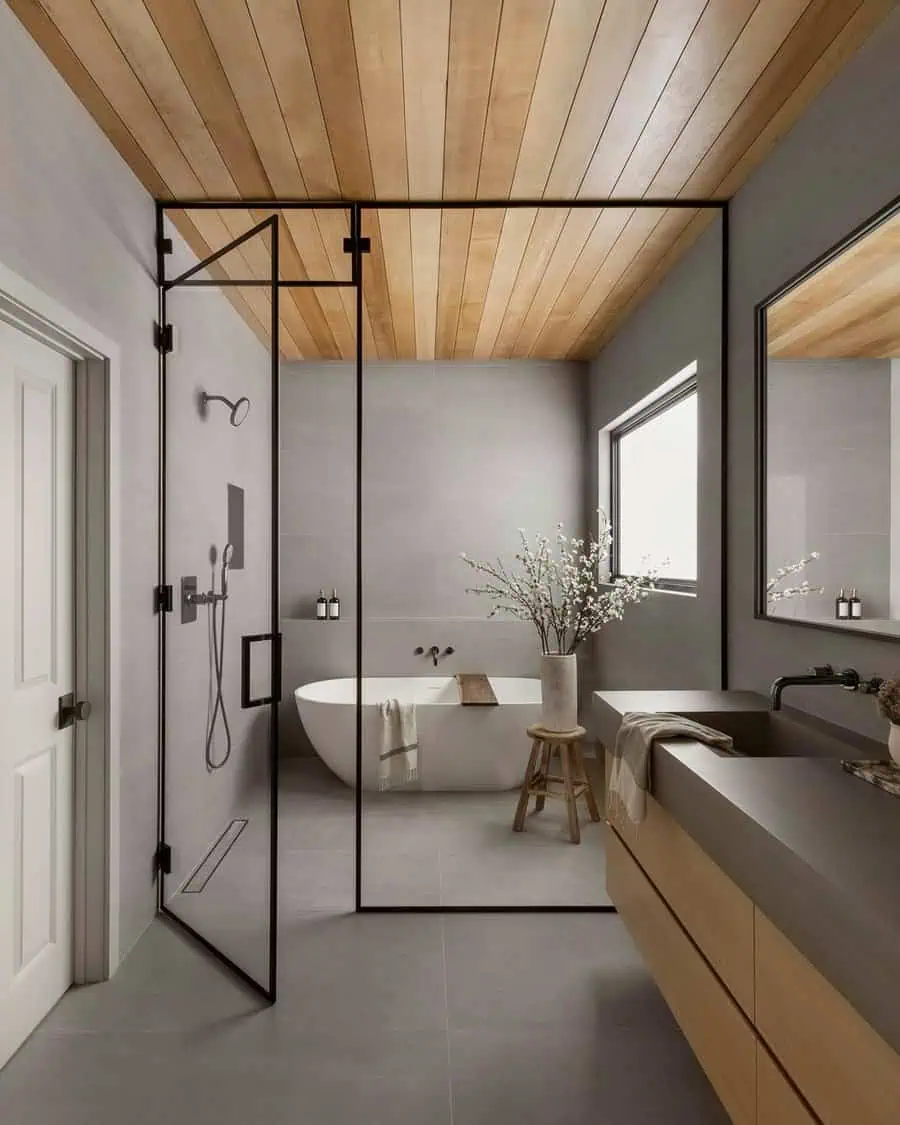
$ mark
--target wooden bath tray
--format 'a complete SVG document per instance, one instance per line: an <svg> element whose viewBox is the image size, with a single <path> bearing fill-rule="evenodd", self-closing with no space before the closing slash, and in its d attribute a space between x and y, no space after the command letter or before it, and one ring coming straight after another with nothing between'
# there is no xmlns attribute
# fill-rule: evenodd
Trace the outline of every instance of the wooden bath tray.
<svg viewBox="0 0 900 1125"><path fill-rule="evenodd" d="M842 761L843 768L849 773L856 776L893 795L900 796L900 767L888 761Z"/></svg>
<svg viewBox="0 0 900 1125"><path fill-rule="evenodd" d="M467 674L457 673L455 677L458 687L460 704L466 706L496 706L498 702L490 682L485 674Z"/></svg>

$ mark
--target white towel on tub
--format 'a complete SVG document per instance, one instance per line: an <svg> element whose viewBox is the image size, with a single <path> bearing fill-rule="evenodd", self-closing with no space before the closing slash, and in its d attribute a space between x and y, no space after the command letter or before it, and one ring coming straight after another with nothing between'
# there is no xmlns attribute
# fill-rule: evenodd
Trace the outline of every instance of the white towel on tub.
<svg viewBox="0 0 900 1125"><path fill-rule="evenodd" d="M409 783L418 779L418 759L419 753L415 703L400 703L395 697L380 703L382 725L382 742L379 763L379 789L383 791L398 785Z"/></svg>

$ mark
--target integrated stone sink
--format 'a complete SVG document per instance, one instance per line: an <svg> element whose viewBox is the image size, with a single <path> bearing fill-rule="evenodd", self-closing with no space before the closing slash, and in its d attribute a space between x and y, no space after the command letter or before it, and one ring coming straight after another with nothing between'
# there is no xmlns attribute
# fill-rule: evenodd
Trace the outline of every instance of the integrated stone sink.
<svg viewBox="0 0 900 1125"><path fill-rule="evenodd" d="M594 712L601 743L612 748L622 714L628 711L655 711L679 714L729 734L734 740L736 752L746 757L767 758L881 759L887 758L887 745L788 707L778 712L771 711L768 698L758 693L742 691L660 691L614 691L594 693Z"/></svg>
<svg viewBox="0 0 900 1125"><path fill-rule="evenodd" d="M828 722L785 709L779 712L765 711L726 711L708 714L701 720L709 725L730 735L734 740L736 751L747 757L792 758L878 759L886 756L885 747L881 744Z"/></svg>

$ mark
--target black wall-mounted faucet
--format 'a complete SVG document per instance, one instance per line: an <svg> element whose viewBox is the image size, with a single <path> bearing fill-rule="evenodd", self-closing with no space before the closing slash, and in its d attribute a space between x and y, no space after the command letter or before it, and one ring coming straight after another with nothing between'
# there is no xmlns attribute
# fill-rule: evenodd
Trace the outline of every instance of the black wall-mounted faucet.
<svg viewBox="0 0 900 1125"><path fill-rule="evenodd" d="M773 682L770 693L772 710L780 710L783 691L790 686L840 686L849 691L861 691L866 694L875 694L883 682L881 678L876 676L864 681L856 669L848 668L836 673L830 664L813 667L808 674L779 677Z"/></svg>
<svg viewBox="0 0 900 1125"><path fill-rule="evenodd" d="M449 656L453 654L455 650L452 646L447 646L442 654L438 646L433 645L426 651L423 646L418 646L414 651L415 655L427 655L431 657L434 667L438 667L438 661L441 656Z"/></svg>

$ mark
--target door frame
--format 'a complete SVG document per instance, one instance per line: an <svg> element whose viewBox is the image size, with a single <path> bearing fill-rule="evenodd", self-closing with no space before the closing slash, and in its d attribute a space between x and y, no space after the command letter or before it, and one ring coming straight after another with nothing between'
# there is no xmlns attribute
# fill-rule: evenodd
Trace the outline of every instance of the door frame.
<svg viewBox="0 0 900 1125"><path fill-rule="evenodd" d="M74 361L74 569L75 693L93 703L91 719L75 725L73 918L74 924L73 974L75 984L98 982L112 977L120 961L119 909L121 676L120 659L120 347L65 307L0 263L0 319Z"/></svg>

